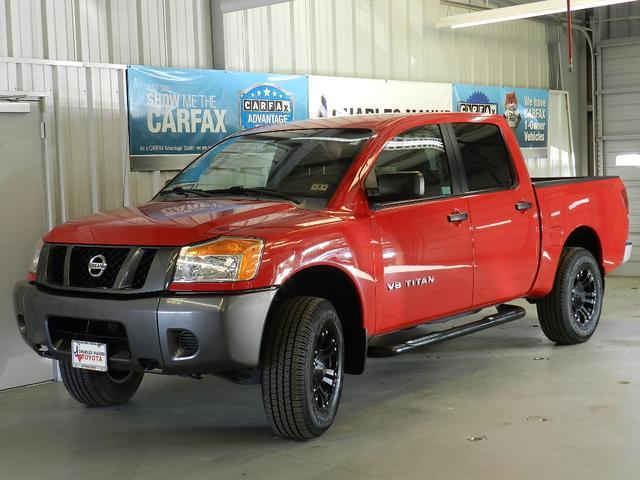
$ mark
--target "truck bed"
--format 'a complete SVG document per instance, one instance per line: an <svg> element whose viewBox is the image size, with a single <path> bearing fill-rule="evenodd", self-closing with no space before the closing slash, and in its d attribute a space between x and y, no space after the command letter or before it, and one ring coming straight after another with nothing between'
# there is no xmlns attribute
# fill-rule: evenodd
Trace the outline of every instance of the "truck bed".
<svg viewBox="0 0 640 480"><path fill-rule="evenodd" d="M535 177L531 179L534 187L540 213L541 231L541 249L540 266L536 283L531 296L545 295L551 288L562 250L570 235L591 236L598 239L594 248L599 252L598 259L605 274L619 266L623 260L628 229L627 214L624 200L624 186L619 177L614 176L584 177Z"/></svg>
<svg viewBox="0 0 640 480"><path fill-rule="evenodd" d="M575 177L532 177L531 180L533 185L537 188L577 183L595 181L617 179L617 176L577 176Z"/></svg>

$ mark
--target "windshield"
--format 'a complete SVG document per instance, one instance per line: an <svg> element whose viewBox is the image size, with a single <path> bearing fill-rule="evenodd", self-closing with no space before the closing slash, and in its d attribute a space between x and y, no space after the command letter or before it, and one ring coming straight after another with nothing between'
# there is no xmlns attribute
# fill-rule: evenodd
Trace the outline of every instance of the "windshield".
<svg viewBox="0 0 640 480"><path fill-rule="evenodd" d="M329 129L323 128L265 132L248 134L230 138L219 143L195 161L179 174L160 192L159 196L169 195L173 197L212 196L219 194L263 196L297 199L305 202L307 207L324 206L329 199L364 142L371 137L372 131L360 129Z"/></svg>

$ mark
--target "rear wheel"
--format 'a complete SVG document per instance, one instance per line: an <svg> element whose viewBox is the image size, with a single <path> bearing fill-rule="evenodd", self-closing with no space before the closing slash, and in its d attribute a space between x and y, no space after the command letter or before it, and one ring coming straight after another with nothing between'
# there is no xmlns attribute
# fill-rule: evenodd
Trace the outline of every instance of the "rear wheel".
<svg viewBox="0 0 640 480"><path fill-rule="evenodd" d="M296 439L308 439L319 436L330 427L336 415L341 395L344 364L344 343L340 321L332 304L327 300L316 297L295 297L285 300L278 306L266 329L262 351L262 390L264 407L274 432L281 436Z"/></svg>
<svg viewBox="0 0 640 480"><path fill-rule="evenodd" d="M90 407L103 407L123 403L131 399L138 389L143 377L144 372L112 370L108 372L97 372L73 368L70 362L63 361L59 363L63 382L70 395L79 402Z"/></svg>
<svg viewBox="0 0 640 480"><path fill-rule="evenodd" d="M604 287L601 271L596 260L587 249L575 247L567 247L560 260L552 292L537 303L538 315L541 327L546 336L552 341L559 344L575 344L587 341L593 334L598 324L601 315Z"/></svg>

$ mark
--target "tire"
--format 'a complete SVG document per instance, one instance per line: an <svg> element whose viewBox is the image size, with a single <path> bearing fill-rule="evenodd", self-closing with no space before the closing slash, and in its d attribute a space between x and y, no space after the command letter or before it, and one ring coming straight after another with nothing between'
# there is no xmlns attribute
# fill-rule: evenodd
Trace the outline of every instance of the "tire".
<svg viewBox="0 0 640 480"><path fill-rule="evenodd" d="M68 392L75 400L89 407L104 407L123 403L131 399L138 389L145 373L136 371L124 372L120 371L98 372L73 368L70 362L60 361L60 369L63 382Z"/></svg>
<svg viewBox="0 0 640 480"><path fill-rule="evenodd" d="M344 343L341 324L335 309L329 301L316 297L291 297L277 306L265 330L261 355L263 404L273 431L280 436L293 439L304 440L319 436L331 426L337 413L342 390L344 367Z"/></svg>
<svg viewBox="0 0 640 480"><path fill-rule="evenodd" d="M601 271L595 258L587 249L575 247L566 247L562 254L557 271L553 289L549 295L537 302L537 308L540 325L544 333L549 340L561 345L568 345L582 343L588 340L594 333L601 315L604 290L604 285Z"/></svg>

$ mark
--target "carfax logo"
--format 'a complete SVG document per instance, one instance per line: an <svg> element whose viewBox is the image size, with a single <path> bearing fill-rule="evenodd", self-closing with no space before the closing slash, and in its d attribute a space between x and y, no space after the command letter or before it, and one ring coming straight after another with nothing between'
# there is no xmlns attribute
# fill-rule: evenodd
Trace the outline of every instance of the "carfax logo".
<svg viewBox="0 0 640 480"><path fill-rule="evenodd" d="M288 123L293 120L293 113L294 99L293 95L274 85L268 84L255 85L244 91L240 92L241 128L251 128L264 125Z"/></svg>
<svg viewBox="0 0 640 480"><path fill-rule="evenodd" d="M460 112L488 114L498 114L498 104L490 102L490 101L486 94L480 91L475 91L468 97L466 101L462 101L458 102L458 111Z"/></svg>

